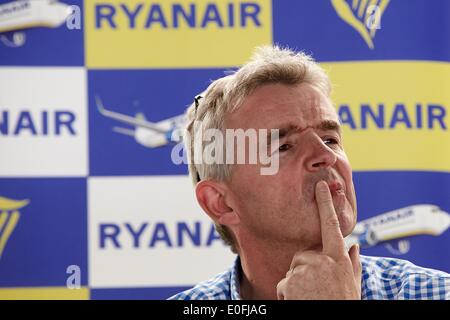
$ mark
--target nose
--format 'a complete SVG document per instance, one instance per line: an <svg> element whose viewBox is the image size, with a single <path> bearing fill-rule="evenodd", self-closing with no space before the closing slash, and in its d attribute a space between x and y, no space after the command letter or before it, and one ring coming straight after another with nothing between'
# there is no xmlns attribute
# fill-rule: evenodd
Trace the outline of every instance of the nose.
<svg viewBox="0 0 450 320"><path fill-rule="evenodd" d="M316 133L312 133L309 137L309 144L307 147L307 156L305 160L305 164L307 168L307 170L312 172L317 171L321 169L333 166L337 162L337 157L334 151L324 143L324 142Z"/></svg>

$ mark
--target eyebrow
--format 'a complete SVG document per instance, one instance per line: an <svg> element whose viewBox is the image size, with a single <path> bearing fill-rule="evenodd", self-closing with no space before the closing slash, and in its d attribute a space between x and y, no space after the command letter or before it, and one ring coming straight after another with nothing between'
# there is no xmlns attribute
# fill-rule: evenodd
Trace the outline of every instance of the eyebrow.
<svg viewBox="0 0 450 320"><path fill-rule="evenodd" d="M289 125L285 127L279 129L279 139L281 139L300 130L301 130L301 128L295 125Z"/></svg>
<svg viewBox="0 0 450 320"><path fill-rule="evenodd" d="M313 127L316 129L323 131L336 131L340 136L341 134L341 127L339 123L333 120L325 120ZM278 129L279 131L279 139L281 139L287 136L296 132L304 130L298 126L293 124L289 124L285 126ZM271 133L268 133L268 139L270 142L271 138Z"/></svg>
<svg viewBox="0 0 450 320"><path fill-rule="evenodd" d="M314 128L324 131L336 131L340 136L341 134L341 125L337 122L333 120L324 120L317 126Z"/></svg>

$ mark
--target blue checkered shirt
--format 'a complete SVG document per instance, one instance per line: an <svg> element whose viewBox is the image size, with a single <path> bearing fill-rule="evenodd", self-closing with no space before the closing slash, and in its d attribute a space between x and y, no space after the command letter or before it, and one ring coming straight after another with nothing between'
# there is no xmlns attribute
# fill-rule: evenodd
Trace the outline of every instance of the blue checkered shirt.
<svg viewBox="0 0 450 320"><path fill-rule="evenodd" d="M364 300L379 299L396 299L400 300L417 299L450 299L450 274L432 269L421 268L407 261L398 259L375 257L361 256L362 270L361 298ZM241 271L239 256L231 268L209 280L200 283L193 288L177 294L168 299L187 300L240 300L239 285L239 274Z"/></svg>

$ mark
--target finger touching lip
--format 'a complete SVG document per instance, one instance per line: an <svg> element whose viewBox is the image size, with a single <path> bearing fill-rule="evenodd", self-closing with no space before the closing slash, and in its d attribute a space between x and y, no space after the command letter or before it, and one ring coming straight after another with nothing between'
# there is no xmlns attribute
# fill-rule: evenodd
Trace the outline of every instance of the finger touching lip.
<svg viewBox="0 0 450 320"><path fill-rule="evenodd" d="M331 193L333 196L345 194L345 189L343 184L337 180L334 180L327 182Z"/></svg>

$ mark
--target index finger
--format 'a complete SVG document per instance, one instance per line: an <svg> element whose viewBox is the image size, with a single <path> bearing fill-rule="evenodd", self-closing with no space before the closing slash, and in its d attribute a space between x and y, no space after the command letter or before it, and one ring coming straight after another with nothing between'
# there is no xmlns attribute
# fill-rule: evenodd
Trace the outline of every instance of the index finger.
<svg viewBox="0 0 450 320"><path fill-rule="evenodd" d="M323 250L325 254L333 258L337 258L345 252L345 245L337 215L335 211L331 194L328 185L325 181L319 181L316 185L315 192L317 205L318 205L319 214L321 225L321 231Z"/></svg>

